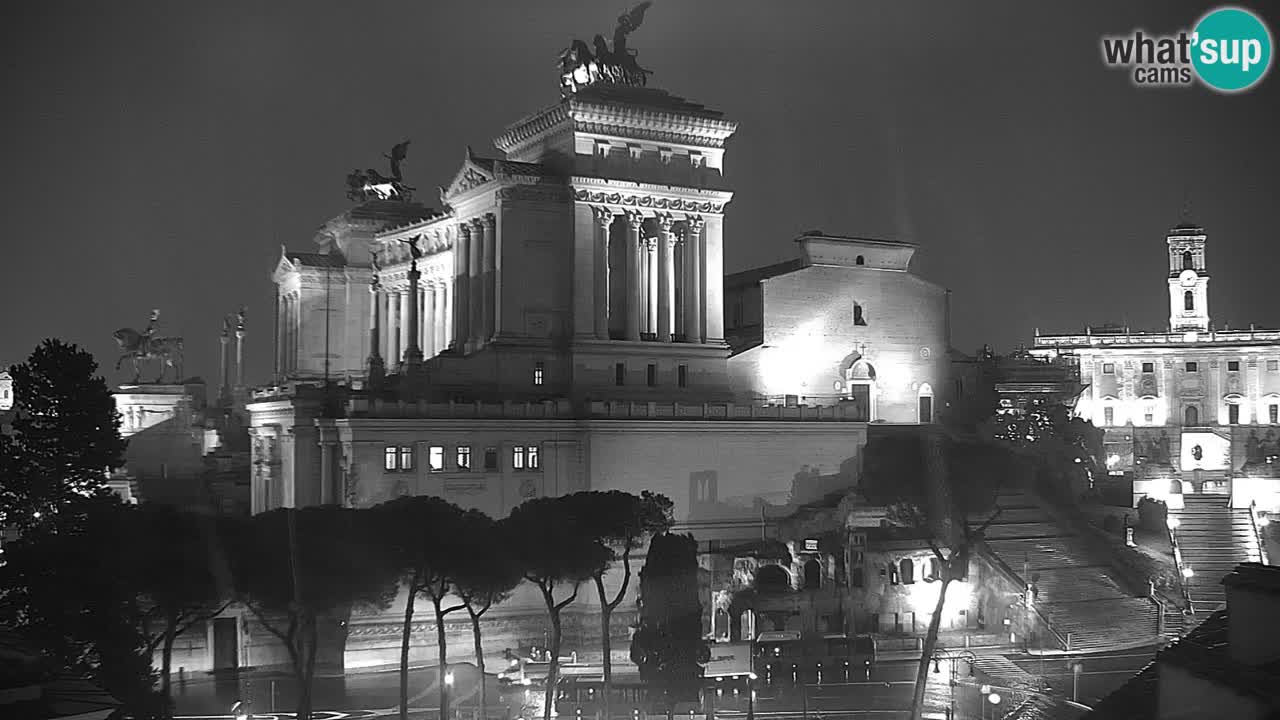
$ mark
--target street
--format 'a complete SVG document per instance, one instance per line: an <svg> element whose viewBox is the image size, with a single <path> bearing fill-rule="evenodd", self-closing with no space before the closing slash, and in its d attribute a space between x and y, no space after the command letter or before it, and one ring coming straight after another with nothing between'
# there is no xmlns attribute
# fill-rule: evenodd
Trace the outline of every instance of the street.
<svg viewBox="0 0 1280 720"><path fill-rule="evenodd" d="M1072 697L1074 677L1070 665L1074 662L1081 662L1077 701L1086 705L1093 706L1102 698L1114 691L1151 661L1155 657L1156 647L1148 647L1078 656L1040 658L1024 656L1009 656L1015 663L1024 670L1034 675L1041 676L1068 698Z"/></svg>

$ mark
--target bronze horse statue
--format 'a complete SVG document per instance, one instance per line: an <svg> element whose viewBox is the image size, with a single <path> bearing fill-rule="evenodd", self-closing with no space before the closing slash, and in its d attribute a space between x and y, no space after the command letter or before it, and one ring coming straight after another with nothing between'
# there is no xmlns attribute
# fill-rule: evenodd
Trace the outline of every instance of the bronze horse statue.
<svg viewBox="0 0 1280 720"><path fill-rule="evenodd" d="M153 337L131 328L123 328L112 333L119 346L121 351L115 367L118 372L124 360L131 359L134 367L133 383L140 383L140 361L151 359L160 360L160 374L154 382L163 384L168 367L173 367L178 375L181 375L181 368L183 341L182 337Z"/></svg>

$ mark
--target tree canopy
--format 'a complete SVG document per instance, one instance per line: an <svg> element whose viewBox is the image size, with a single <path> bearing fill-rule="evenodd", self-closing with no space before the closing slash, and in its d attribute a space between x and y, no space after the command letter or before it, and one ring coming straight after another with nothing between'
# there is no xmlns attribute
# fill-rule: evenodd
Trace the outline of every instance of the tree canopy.
<svg viewBox="0 0 1280 720"><path fill-rule="evenodd" d="M709 648L702 638L702 616L698 590L697 544L691 535L661 534L652 539L644 568L640 571L640 625L632 639L631 658L638 666L642 680L663 697L669 717L676 702L696 700L701 684L704 664L709 658Z"/></svg>

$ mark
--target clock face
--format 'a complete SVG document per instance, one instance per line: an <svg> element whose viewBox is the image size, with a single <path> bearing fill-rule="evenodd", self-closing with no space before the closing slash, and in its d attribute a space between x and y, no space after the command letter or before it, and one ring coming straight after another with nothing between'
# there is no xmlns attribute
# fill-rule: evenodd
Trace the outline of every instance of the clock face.
<svg viewBox="0 0 1280 720"><path fill-rule="evenodd" d="M1184 271L1180 274L1179 278L1181 285L1188 287L1196 284L1198 277L1195 271L1189 269Z"/></svg>

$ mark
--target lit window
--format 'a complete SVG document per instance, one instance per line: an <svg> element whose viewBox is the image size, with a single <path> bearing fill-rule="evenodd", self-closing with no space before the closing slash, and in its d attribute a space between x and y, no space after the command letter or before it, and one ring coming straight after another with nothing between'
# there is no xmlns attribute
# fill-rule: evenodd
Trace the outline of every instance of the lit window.
<svg viewBox="0 0 1280 720"><path fill-rule="evenodd" d="M525 446L517 446L513 448L513 469L518 471L525 469Z"/></svg>
<svg viewBox="0 0 1280 720"><path fill-rule="evenodd" d="M405 471L409 471L413 469L413 450L412 446L396 446L386 446L384 450L384 470L390 472Z"/></svg>
<svg viewBox="0 0 1280 720"><path fill-rule="evenodd" d="M651 387L656 385L656 364L647 364L647 385Z"/></svg>
<svg viewBox="0 0 1280 720"><path fill-rule="evenodd" d="M496 448L490 447L484 448L484 469L488 471L497 470L499 465L498 460L498 452Z"/></svg>
<svg viewBox="0 0 1280 720"><path fill-rule="evenodd" d="M1142 365L1142 373L1154 373L1154 362L1143 362Z"/></svg>
<svg viewBox="0 0 1280 720"><path fill-rule="evenodd" d="M544 382L544 371L545 367L543 362L536 362L534 366L533 383L536 386L541 386Z"/></svg>
<svg viewBox="0 0 1280 720"><path fill-rule="evenodd" d="M413 459L413 448L410 446L401 446L399 449L399 470L404 471L408 471L412 470L414 466Z"/></svg>
<svg viewBox="0 0 1280 720"><path fill-rule="evenodd" d="M470 446L458 446L456 450L456 465L459 470L471 470L471 450Z"/></svg>
<svg viewBox="0 0 1280 720"><path fill-rule="evenodd" d="M526 448L526 458L528 470L536 470L540 468L539 446L530 446Z"/></svg>
<svg viewBox="0 0 1280 720"><path fill-rule="evenodd" d="M395 471L398 467L398 448L395 446L388 446L385 448L384 461L384 469L388 471Z"/></svg>
<svg viewBox="0 0 1280 720"><path fill-rule="evenodd" d="M1114 408L1110 407L1106 407L1104 410L1104 425L1109 426L1114 425Z"/></svg>
<svg viewBox="0 0 1280 720"><path fill-rule="evenodd" d="M445 468L445 448L442 446L431 446L429 449L428 459L431 472L442 472Z"/></svg>
<svg viewBox="0 0 1280 720"><path fill-rule="evenodd" d="M685 365L679 365L677 369L678 381L678 387L687 387L687 373L688 367Z"/></svg>
<svg viewBox="0 0 1280 720"><path fill-rule="evenodd" d="M1104 363L1102 372L1105 374L1114 374L1115 367L1113 363Z"/></svg>
<svg viewBox="0 0 1280 720"><path fill-rule="evenodd" d="M1185 362L1185 371L1189 373L1193 373L1198 372L1198 363L1193 361Z"/></svg>
<svg viewBox="0 0 1280 720"><path fill-rule="evenodd" d="M1268 406L1269 416L1269 424L1280 424L1280 405L1273 404Z"/></svg>
<svg viewBox="0 0 1280 720"><path fill-rule="evenodd" d="M1155 409L1154 405L1147 405L1144 409L1144 422L1148 425L1154 424Z"/></svg>

